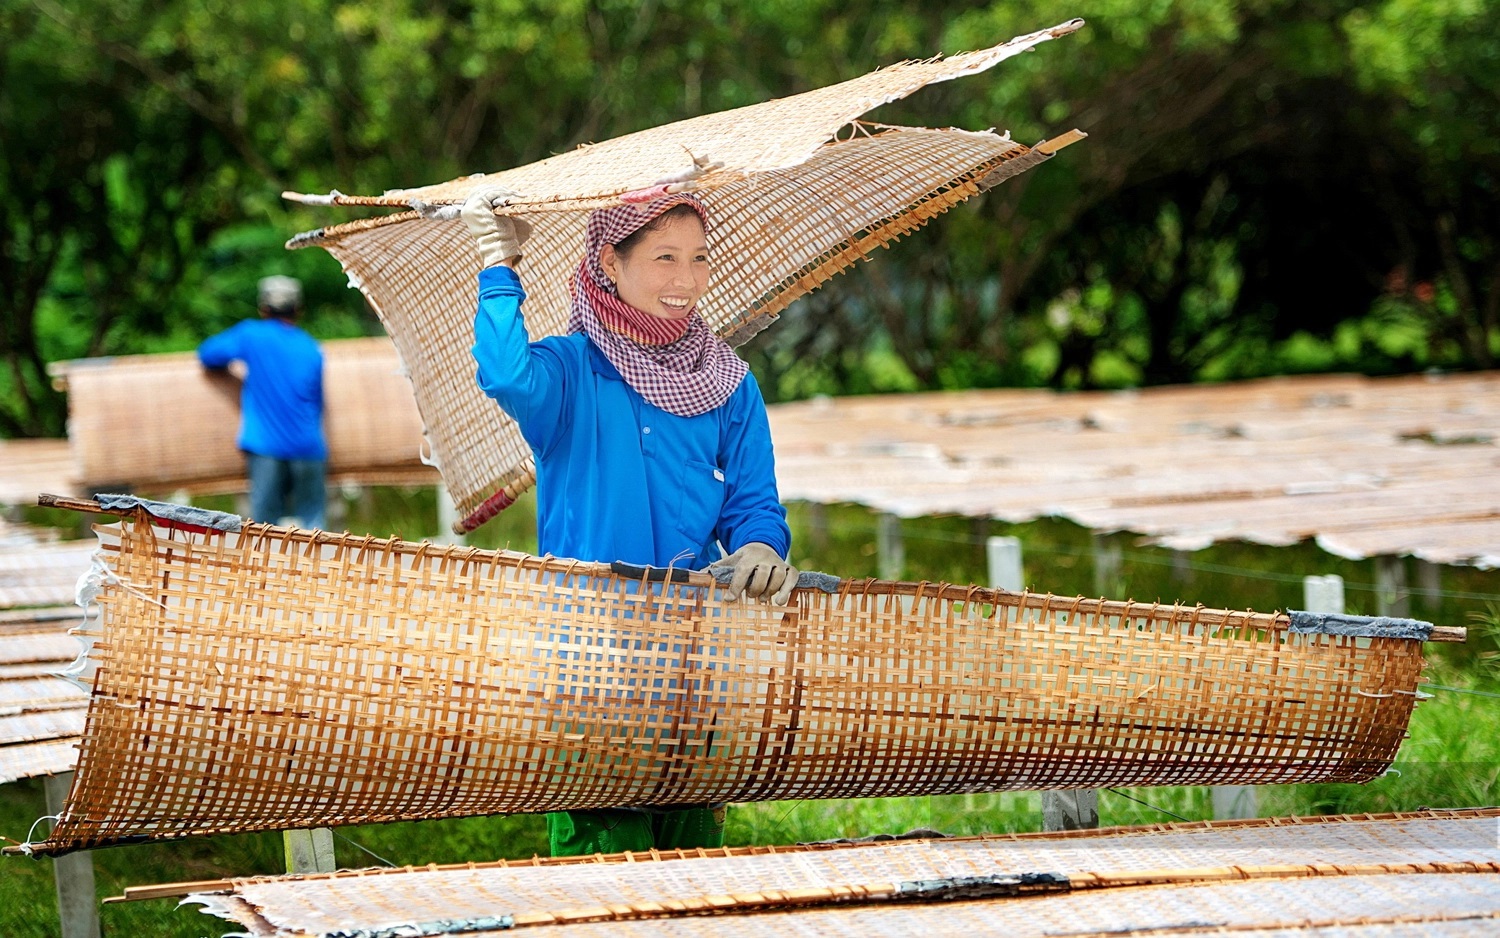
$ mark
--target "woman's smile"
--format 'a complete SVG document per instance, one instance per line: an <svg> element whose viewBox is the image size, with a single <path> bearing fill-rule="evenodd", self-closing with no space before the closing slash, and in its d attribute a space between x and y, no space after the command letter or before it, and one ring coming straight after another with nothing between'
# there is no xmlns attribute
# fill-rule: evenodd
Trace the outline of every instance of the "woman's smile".
<svg viewBox="0 0 1500 938"><path fill-rule="evenodd" d="M707 290L710 271L704 226L695 215L672 217L659 229L645 231L641 238L626 251L617 251L613 245L605 245L601 255L601 266L614 282L620 299L639 310L657 318L672 320L686 318Z"/></svg>

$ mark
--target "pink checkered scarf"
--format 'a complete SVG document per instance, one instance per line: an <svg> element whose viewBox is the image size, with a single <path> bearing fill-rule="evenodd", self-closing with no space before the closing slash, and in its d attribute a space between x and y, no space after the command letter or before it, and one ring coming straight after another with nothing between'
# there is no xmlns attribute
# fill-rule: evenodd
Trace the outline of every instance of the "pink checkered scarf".
<svg viewBox="0 0 1500 938"><path fill-rule="evenodd" d="M599 262L604 244L617 244L677 203L691 205L709 229L707 210L700 200L689 194L675 194L641 204L626 204L593 212L587 222L585 253L574 278L569 333L584 332L621 374L625 381L649 402L670 413L691 417L710 411L727 401L749 370L743 361L719 338L693 308L682 321L661 320L623 303Z"/></svg>

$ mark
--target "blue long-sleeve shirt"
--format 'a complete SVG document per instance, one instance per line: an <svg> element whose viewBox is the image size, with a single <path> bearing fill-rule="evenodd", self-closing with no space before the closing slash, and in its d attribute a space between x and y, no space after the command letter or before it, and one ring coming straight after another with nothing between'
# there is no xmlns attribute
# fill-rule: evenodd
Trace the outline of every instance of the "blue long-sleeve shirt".
<svg viewBox="0 0 1500 938"><path fill-rule="evenodd" d="M676 416L651 404L629 385L598 348L581 333L529 342L520 309L526 295L515 272L499 265L480 271L474 354L480 387L516 420L537 464L538 532L540 552L594 562L615 561L699 569L721 558L717 544L731 552L751 542L763 542L785 556L790 547L790 533L776 488L772 446L763 398L749 373L723 405L697 417Z"/></svg>
<svg viewBox="0 0 1500 938"><path fill-rule="evenodd" d="M280 459L327 460L327 447L322 425L324 401L322 375L323 357L316 341L299 327L279 319L265 318L244 321L203 341L197 350L200 360L205 367L222 368L237 360L245 363L247 370L241 393L241 425L237 444L242 451Z"/></svg>

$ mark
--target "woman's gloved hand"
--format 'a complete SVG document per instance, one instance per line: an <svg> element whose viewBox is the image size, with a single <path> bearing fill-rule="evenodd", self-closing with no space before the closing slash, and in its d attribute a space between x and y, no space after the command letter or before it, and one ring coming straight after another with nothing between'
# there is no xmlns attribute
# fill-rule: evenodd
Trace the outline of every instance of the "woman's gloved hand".
<svg viewBox="0 0 1500 938"><path fill-rule="evenodd" d="M745 545L714 566L718 568L728 567L732 573L725 598L733 602L742 595L783 606L787 602L798 580L798 571L772 548L764 543L752 542Z"/></svg>
<svg viewBox="0 0 1500 938"><path fill-rule="evenodd" d="M506 216L495 216L493 208L506 204L517 194L496 185L475 190L469 195L460 212L461 217L476 242L484 267L490 267L518 260L521 256L521 246L531 233L531 226L526 222Z"/></svg>

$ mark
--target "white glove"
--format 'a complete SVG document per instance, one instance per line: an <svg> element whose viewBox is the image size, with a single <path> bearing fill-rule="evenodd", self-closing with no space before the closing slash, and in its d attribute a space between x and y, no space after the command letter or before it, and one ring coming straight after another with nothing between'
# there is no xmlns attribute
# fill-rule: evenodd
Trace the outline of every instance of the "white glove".
<svg viewBox="0 0 1500 938"><path fill-rule="evenodd" d="M742 595L779 605L785 605L797 583L798 571L769 546L763 543L750 542L713 566L720 568L728 567L732 574L725 598L732 602Z"/></svg>
<svg viewBox="0 0 1500 938"><path fill-rule="evenodd" d="M506 216L497 216L493 211L495 207L507 204L517 194L501 187L491 186L474 191L467 199L460 212L461 217L476 242L484 267L490 267L521 258L521 244L531 235L531 226L526 222Z"/></svg>

